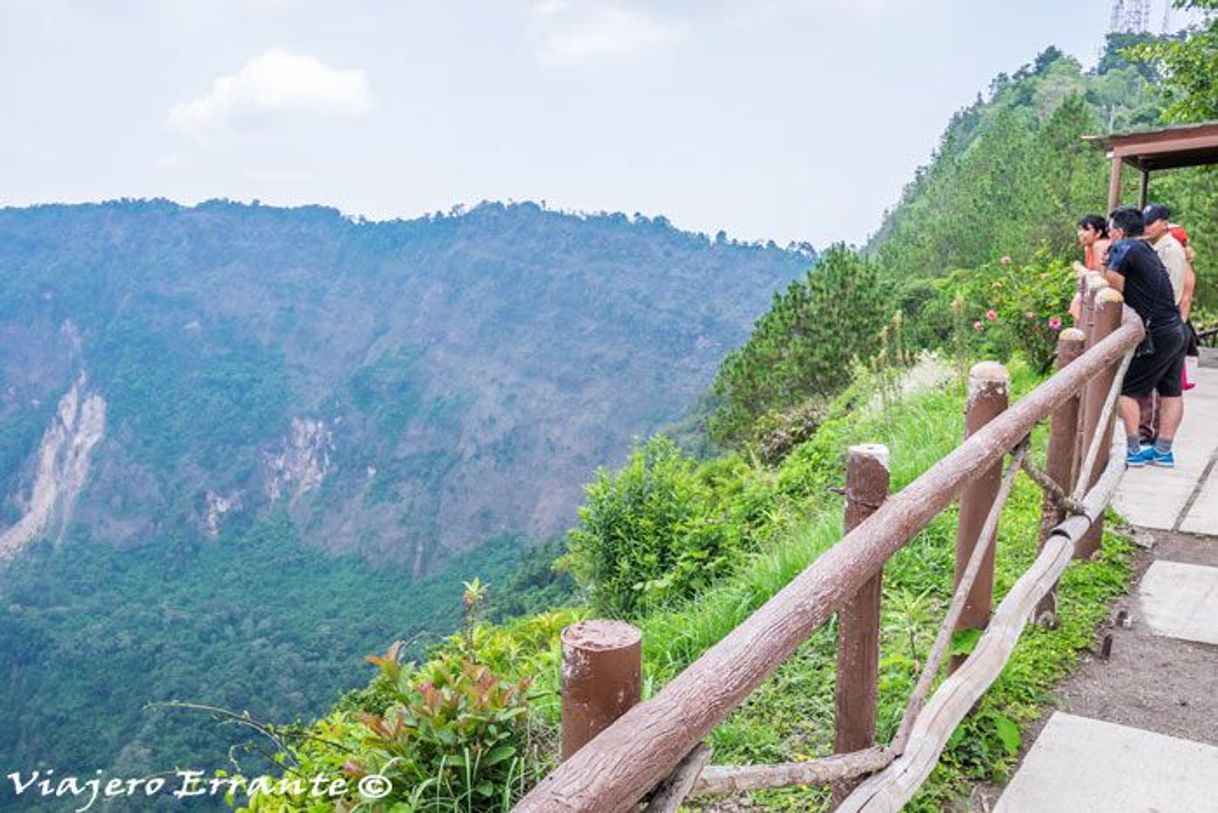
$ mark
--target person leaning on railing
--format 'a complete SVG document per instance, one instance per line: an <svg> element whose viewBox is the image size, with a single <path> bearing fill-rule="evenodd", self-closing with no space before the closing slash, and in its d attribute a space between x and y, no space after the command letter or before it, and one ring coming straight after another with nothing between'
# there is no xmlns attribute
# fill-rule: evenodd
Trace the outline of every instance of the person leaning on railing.
<svg viewBox="0 0 1218 813"><path fill-rule="evenodd" d="M1169 208L1161 204L1151 204L1143 210L1144 234L1163 264L1171 282L1174 298L1185 326L1186 342L1191 345L1192 332L1188 325L1188 319L1195 279L1186 248L1187 236L1183 229L1171 225ZM1139 436L1143 445L1153 444L1159 434L1161 416L1158 394L1153 391L1139 400L1140 421L1139 426ZM1191 389L1188 381L1186 364L1181 370L1182 390Z"/></svg>
<svg viewBox="0 0 1218 813"><path fill-rule="evenodd" d="M1137 208L1124 207L1110 213L1109 232L1113 241L1108 253L1104 275L1112 286L1123 293L1126 302L1142 319L1146 327L1146 337L1135 351L1122 386L1119 408L1127 439L1127 464L1134 467L1149 465L1174 467L1173 441L1183 417L1182 372L1187 347L1184 327L1167 269L1144 235L1144 217ZM1158 437L1152 445L1142 446L1138 431L1140 412L1137 400L1157 391L1160 401L1160 425Z"/></svg>
<svg viewBox="0 0 1218 813"><path fill-rule="evenodd" d="M1098 272L1103 270L1103 263L1111 243L1106 220L1098 214L1086 214L1079 219L1077 226L1077 239L1084 252L1084 262L1080 264L1076 261L1073 265L1075 272L1080 275L1090 271ZM1081 312L1081 295L1076 293L1068 308L1068 312L1077 322Z"/></svg>

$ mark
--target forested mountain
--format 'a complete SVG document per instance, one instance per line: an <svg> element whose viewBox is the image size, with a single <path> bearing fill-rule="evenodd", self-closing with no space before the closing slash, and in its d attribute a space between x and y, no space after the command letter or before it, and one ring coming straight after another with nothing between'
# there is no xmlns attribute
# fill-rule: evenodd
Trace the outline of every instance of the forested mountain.
<svg viewBox="0 0 1218 813"><path fill-rule="evenodd" d="M546 538L568 527L593 469L624 460L630 441L682 416L776 290L812 265L811 250L742 244L679 231L662 218L563 215L532 204L492 205L410 221L364 222L321 207L286 209L217 201L184 208L164 200L0 210L0 650L8 678L0 695L0 756L6 764L32 765L54 753L59 768L124 767L128 772L189 759L213 764L223 759L223 740L207 720L140 710L146 702L179 699L214 703L280 721L314 713L363 676L359 658L395 639L449 630L460 608L459 578L501 575L515 565L522 540Z"/></svg>
<svg viewBox="0 0 1218 813"><path fill-rule="evenodd" d="M918 172L867 247L903 291L906 314L915 316L929 293L928 279L942 278L954 269L971 268L1006 256L1019 263L1038 256L1081 258L1075 239L1076 221L1085 212L1105 213L1109 167L1102 151L1083 141L1083 136L1142 129L1160 124L1165 100L1153 68L1127 60L1127 48L1154 38L1136 35L1113 35L1104 56L1092 70L1084 70L1077 60L1052 47L1012 74L997 76L987 93L952 117L931 162ZM1218 278L1218 233L1211 227L1218 214L1218 174L1213 167L1160 173L1151 177L1150 198L1166 203L1194 235L1198 272L1207 283ZM1137 203L1136 173L1126 173L1125 203ZM1200 302L1211 307L1218 303L1211 283L1198 288Z"/></svg>

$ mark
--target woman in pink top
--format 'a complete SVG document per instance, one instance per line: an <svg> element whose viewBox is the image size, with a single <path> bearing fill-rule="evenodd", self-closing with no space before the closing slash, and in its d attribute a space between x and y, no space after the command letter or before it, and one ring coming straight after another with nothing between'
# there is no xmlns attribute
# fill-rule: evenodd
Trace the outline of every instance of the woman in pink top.
<svg viewBox="0 0 1218 813"><path fill-rule="evenodd" d="M1078 223L1077 238L1080 245L1084 250L1084 261L1082 265L1076 264L1076 270L1081 274L1087 271L1103 271L1104 261L1111 241L1108 235L1106 220L1099 215L1089 214L1083 216ZM1081 296L1076 294L1069 307L1069 312L1077 323L1081 310Z"/></svg>

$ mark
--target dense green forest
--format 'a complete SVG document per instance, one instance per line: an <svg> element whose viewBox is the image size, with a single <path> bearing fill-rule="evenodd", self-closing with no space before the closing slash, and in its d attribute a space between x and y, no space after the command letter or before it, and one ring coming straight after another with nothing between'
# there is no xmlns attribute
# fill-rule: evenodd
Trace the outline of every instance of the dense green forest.
<svg viewBox="0 0 1218 813"><path fill-rule="evenodd" d="M1208 109L1194 97L1214 93L1204 77L1186 75L1198 56L1175 49L1212 46L1216 22L1187 38L1111 37L1105 55L1091 71L1053 47L992 86L952 119L930 164L918 172L863 253L838 245L825 252L820 267L778 291L746 341L728 355L678 445L661 434L636 444L625 467L598 472L554 570L573 575L580 589L569 606L499 624L485 622L480 606L497 586L466 585L464 629L415 662L395 648L372 660L379 672L366 690L351 694L301 737L288 738L278 757L286 775L329 770L355 779L375 772L394 780L393 800L404 810L504 810L555 762L559 628L590 613L628 619L644 631L645 697L711 646L840 537L842 457L848 443L883 442L892 450L894 489L906 484L960 442L964 371L973 360L1000 359L1011 369L1017 398L1044 378L1076 279L1069 265L1080 253L1073 234L1080 214L1103 211L1108 162L1083 136L1173 121L1180 110ZM1022 727L1042 714L1054 683L1070 670L1131 573L1129 542L1109 533L1099 558L1070 568L1060 586L1062 627L1026 631L1007 670L953 736L936 772L907 809L930 812L961 805L976 782L1004 780L1019 750ZM800 760L832 748L833 627L822 629L710 735L715 761L731 764ZM885 571L879 738L890 737L951 594L955 516L948 510L892 559ZM1210 169L1156 177L1152 190L1195 235L1203 317L1215 303L1218 179ZM999 531L996 593L1001 597L1034 554L1040 492L1020 477ZM830 809L826 787L755 793L735 802L760 809ZM307 796L289 789L232 800L242 810L307 809ZM845 311L862 313L856 336L845 330ZM709 432L714 443L687 442L691 433ZM1032 438L1037 454L1043 454L1043 429Z"/></svg>
<svg viewBox="0 0 1218 813"><path fill-rule="evenodd" d="M363 222L320 207L285 209L216 201L185 208L164 200L0 210L0 583L0 649L7 675L0 697L0 758L5 764L136 773L183 764L224 765L228 745L248 735L197 713L145 706L177 700L221 706L271 720L310 719L367 676L361 657L401 638L416 656L458 624L461 582L475 576L523 588L497 597L493 613L537 610L569 589L549 571L546 547L575 518L582 486L597 466L621 463L631 440L683 414L772 294L816 259L807 248L745 244L678 231L662 218L563 214L532 204L492 204L411 221Z"/></svg>

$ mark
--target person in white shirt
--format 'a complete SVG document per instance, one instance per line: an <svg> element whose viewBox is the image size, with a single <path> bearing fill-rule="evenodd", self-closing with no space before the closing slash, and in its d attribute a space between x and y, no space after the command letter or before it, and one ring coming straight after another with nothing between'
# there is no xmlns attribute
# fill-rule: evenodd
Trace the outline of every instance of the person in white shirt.
<svg viewBox="0 0 1218 813"><path fill-rule="evenodd" d="M1195 283L1195 275L1184 246L1173 232L1169 207L1162 204L1151 204L1143 210L1145 226L1144 236L1148 239L1168 273L1176 304L1180 309L1182 319L1186 321ZM1158 435L1159 420L1158 397L1154 392L1139 400L1140 419L1139 436L1144 444L1153 444Z"/></svg>

